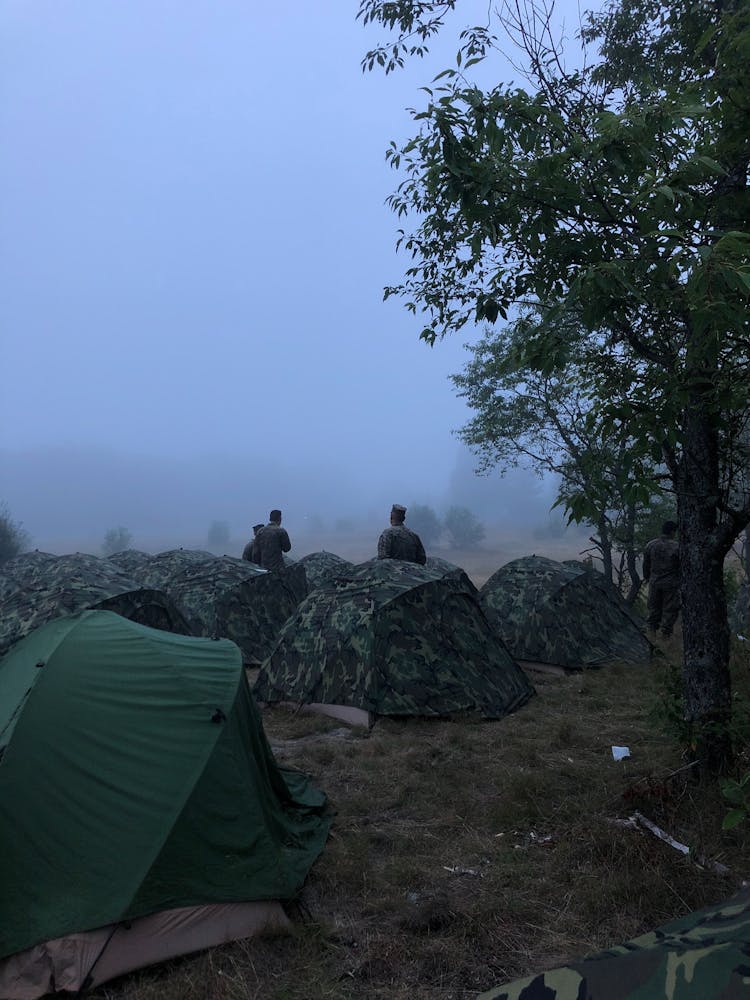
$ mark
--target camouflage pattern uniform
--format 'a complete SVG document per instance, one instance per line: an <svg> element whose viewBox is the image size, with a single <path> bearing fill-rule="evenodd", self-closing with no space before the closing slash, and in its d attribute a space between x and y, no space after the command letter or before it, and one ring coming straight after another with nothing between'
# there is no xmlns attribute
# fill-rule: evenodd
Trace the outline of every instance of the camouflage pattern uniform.
<svg viewBox="0 0 750 1000"><path fill-rule="evenodd" d="M253 536L243 549L241 558L245 561L260 565L259 554L255 541L259 532L263 528L263 524L258 524L253 526Z"/></svg>
<svg viewBox="0 0 750 1000"><path fill-rule="evenodd" d="M666 638L671 634L680 609L679 582L679 543L672 537L663 535L648 542L644 553L643 568L644 580L649 583L647 624L649 628L655 631L661 626L662 633Z"/></svg>
<svg viewBox="0 0 750 1000"><path fill-rule="evenodd" d="M285 565L283 557L283 553L291 551L291 544L288 533L281 525L270 521L266 526L260 529L253 543L253 549L254 561L263 568L270 571L281 571Z"/></svg>
<svg viewBox="0 0 750 1000"><path fill-rule="evenodd" d="M381 533L378 543L378 559L399 559L423 565L426 563L426 554L421 540L417 534L402 524L400 525L392 525Z"/></svg>

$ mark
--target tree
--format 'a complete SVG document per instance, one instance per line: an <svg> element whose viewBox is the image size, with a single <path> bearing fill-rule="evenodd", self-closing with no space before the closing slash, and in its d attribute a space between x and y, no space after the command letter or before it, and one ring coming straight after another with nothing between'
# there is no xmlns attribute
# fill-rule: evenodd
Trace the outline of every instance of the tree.
<svg viewBox="0 0 750 1000"><path fill-rule="evenodd" d="M129 549L132 544L132 534L127 528L120 526L121 527L109 529L105 534L101 549L103 555L108 556Z"/></svg>
<svg viewBox="0 0 750 1000"><path fill-rule="evenodd" d="M631 459L665 463L677 504L680 537L685 707L698 757L710 771L724 770L731 761L729 647L722 564L733 542L750 521L750 504L737 500L738 444L750 410L750 203L747 180L750 157L750 6L740 0L678 0L665 6L652 0L618 0L602 14L589 17L583 39L599 47L599 58L580 72L567 72L551 38L549 16L537 7L505 6L499 27L519 45L526 61L529 90L502 85L485 92L465 78L468 68L494 53L495 39L487 26L462 33L457 69L446 70L428 91L428 107L413 114L420 132L404 146L390 145L389 160L406 175L389 202L399 217L415 219L415 228L398 239L413 258L402 283L385 290L405 297L410 311L424 310L428 321L421 336L430 343L474 320L494 322L524 301L541 307L544 318L523 348L523 362L547 373L564 366L572 346L586 347L594 331L605 336L608 350L591 353L594 395L603 433L627 421L632 431ZM364 58L391 68L441 28L443 14L457 4L407 1L398 4L362 0L359 16L398 31L398 39ZM583 323L573 343L559 331L559 319L573 308Z"/></svg>
<svg viewBox="0 0 750 1000"><path fill-rule="evenodd" d="M21 553L29 547L30 539L22 524L13 520L6 505L0 503L0 564L1 564Z"/></svg>
<svg viewBox="0 0 750 1000"><path fill-rule="evenodd" d="M225 521L215 520L211 522L207 535L207 544L209 548L220 548L228 546L230 539L230 531L229 524Z"/></svg>
<svg viewBox="0 0 750 1000"><path fill-rule="evenodd" d="M634 603L640 588L634 531L641 509L659 489L656 468L648 458L636 463L630 462L631 436L628 423L622 423L615 434L602 428L592 396L587 352L574 348L564 367L546 373L524 363L517 356L540 322L539 310L528 310L506 328L490 332L472 349L473 357L462 372L451 379L476 415L460 431L461 439L479 453L481 472L496 466L504 471L521 463L541 474L550 473L559 478L557 506L562 506L571 520L590 524L597 531L593 541L603 563L604 576L622 586L625 571L629 575L628 602ZM614 548L620 549L620 565L614 561ZM565 322L577 324L577 318L569 315Z"/></svg>
<svg viewBox="0 0 750 1000"><path fill-rule="evenodd" d="M460 548L474 548L485 538L485 528L468 508L460 506L451 506L446 513L444 519L444 525L449 534L453 547Z"/></svg>
<svg viewBox="0 0 750 1000"><path fill-rule="evenodd" d="M408 509L408 526L418 534L425 546L429 546L438 541L442 533L443 526L433 508L428 505L421 505L413 502Z"/></svg>

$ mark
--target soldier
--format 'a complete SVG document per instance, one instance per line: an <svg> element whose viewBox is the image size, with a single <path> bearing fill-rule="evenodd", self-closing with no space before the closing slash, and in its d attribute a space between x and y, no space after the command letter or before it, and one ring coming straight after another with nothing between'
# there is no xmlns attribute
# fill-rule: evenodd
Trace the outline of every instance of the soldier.
<svg viewBox="0 0 750 1000"><path fill-rule="evenodd" d="M674 521L668 520L663 523L661 536L650 541L645 548L643 563L643 576L645 581L649 583L647 625L650 630L658 631L660 624L663 637L670 637L680 609L679 584L679 546L674 536L678 527Z"/></svg>
<svg viewBox="0 0 750 1000"><path fill-rule="evenodd" d="M378 541L378 559L399 559L424 565L426 561L426 554L419 535L404 526L406 507L398 504L393 504L390 516L391 526L382 532Z"/></svg>
<svg viewBox="0 0 750 1000"><path fill-rule="evenodd" d="M260 523L252 526L253 537L247 544L243 550L242 557L243 560L259 564L259 558L256 553L255 539L256 539L259 532L263 527L263 523Z"/></svg>
<svg viewBox="0 0 750 1000"><path fill-rule="evenodd" d="M254 560L262 567L267 570L277 571L284 569L283 553L290 551L291 543L287 531L281 527L282 512L274 508L269 515L269 523L260 529L253 543Z"/></svg>

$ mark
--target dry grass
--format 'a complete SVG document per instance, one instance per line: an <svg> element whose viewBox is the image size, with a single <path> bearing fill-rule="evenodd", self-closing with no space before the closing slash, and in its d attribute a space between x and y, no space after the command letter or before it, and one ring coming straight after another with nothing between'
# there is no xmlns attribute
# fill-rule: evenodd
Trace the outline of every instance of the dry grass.
<svg viewBox="0 0 750 1000"><path fill-rule="evenodd" d="M293 936L237 943L128 977L97 992L99 1000L361 1000L428 1000L471 997L493 985L617 943L692 910L730 895L746 874L748 838L744 827L722 834L723 802L715 787L689 783L686 772L666 778L684 763L653 717L653 707L667 699L668 658L647 669L613 668L581 675L535 678L538 694L526 707L501 722L380 720L371 732L343 729L339 721L277 709L264 712L266 730L282 764L305 769L327 791L337 815L328 844L291 912L297 927ZM637 808L699 854L730 867L724 876L699 866L645 832L613 826L610 820L629 816ZM633 756L616 764L610 750L613 744L629 745ZM747 689L748 662L738 665L740 685Z"/></svg>

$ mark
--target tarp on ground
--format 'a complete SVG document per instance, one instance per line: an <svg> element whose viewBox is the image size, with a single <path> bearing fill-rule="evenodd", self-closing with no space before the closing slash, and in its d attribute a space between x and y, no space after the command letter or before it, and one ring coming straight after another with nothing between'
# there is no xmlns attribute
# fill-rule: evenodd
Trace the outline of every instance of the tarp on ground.
<svg viewBox="0 0 750 1000"><path fill-rule="evenodd" d="M259 664L270 652L283 626L307 594L305 570L296 562L277 572L269 573L251 562L228 556L216 556L211 553L184 549L157 554L137 572L137 578L147 585L163 589L181 610L195 633L202 636L228 638L239 645L246 663Z"/></svg>
<svg viewBox="0 0 750 1000"><path fill-rule="evenodd" d="M309 591L328 584L341 574L351 571L353 567L352 563L335 554L324 550L306 554L297 562L305 568Z"/></svg>
<svg viewBox="0 0 750 1000"><path fill-rule="evenodd" d="M396 560L371 560L310 595L284 627L275 648L262 667L254 690L260 701L349 706L372 714L398 716L447 716L473 711L487 718L500 718L526 702L534 689L491 628L477 600L474 586L463 573L445 575L417 564Z"/></svg>
<svg viewBox="0 0 750 1000"><path fill-rule="evenodd" d="M534 555L520 558L508 563L491 576L479 591L479 599L488 617L516 659L554 665L572 670L599 666L616 661L634 664L649 662L652 647L642 631L642 625L615 590L600 573L567 566L544 557Z"/></svg>
<svg viewBox="0 0 750 1000"><path fill-rule="evenodd" d="M87 609L110 610L145 625L182 634L190 634L192 629L173 601L162 591L144 586L108 560L85 554L57 556L40 553L27 553L4 564L4 578L12 581L13 587L0 592L0 655L34 629L58 617L72 615Z"/></svg>
<svg viewBox="0 0 750 1000"><path fill-rule="evenodd" d="M729 1000L750 995L750 889L746 888L731 900L695 912L624 944L549 972L533 975L483 993L477 1000Z"/></svg>
<svg viewBox="0 0 750 1000"><path fill-rule="evenodd" d="M302 773L279 770L266 740L258 712L247 686L238 648L230 641L186 637L147 628L109 612L92 611L52 622L20 641L0 663L0 943L0 960L41 942L175 908L222 902L289 899L296 894L326 839L329 821L323 814L325 798Z"/></svg>

